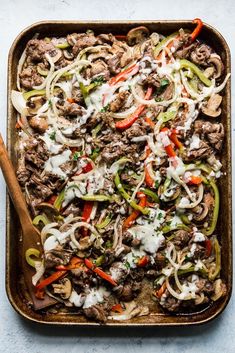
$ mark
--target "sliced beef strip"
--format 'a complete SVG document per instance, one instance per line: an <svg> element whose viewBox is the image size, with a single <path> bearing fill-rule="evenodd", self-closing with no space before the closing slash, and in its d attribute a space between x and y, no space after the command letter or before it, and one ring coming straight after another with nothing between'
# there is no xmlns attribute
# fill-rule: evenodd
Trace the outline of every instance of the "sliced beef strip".
<svg viewBox="0 0 235 353"><path fill-rule="evenodd" d="M191 52L190 57L191 61L197 65L206 66L208 65L208 59L210 58L212 51L212 49L208 46L206 44L202 43L203 44L200 44Z"/></svg>
<svg viewBox="0 0 235 353"><path fill-rule="evenodd" d="M213 283L208 280L204 278L198 278L200 279L196 282L196 286L198 287L198 292L203 292L207 294L212 294L214 292L214 288Z"/></svg>
<svg viewBox="0 0 235 353"><path fill-rule="evenodd" d="M185 246L189 241L191 238L191 237L190 233L184 230L178 230L177 232L176 230L174 237L172 241L175 245L181 248Z"/></svg>
<svg viewBox="0 0 235 353"><path fill-rule="evenodd" d="M213 151L211 147L204 141L200 141L200 144L198 149L193 149L189 151L188 150L187 156L184 156L183 159L187 161L195 160L200 159L207 158Z"/></svg>
<svg viewBox="0 0 235 353"><path fill-rule="evenodd" d="M103 323L107 321L107 313L103 305L99 304L97 304L90 307L83 309L83 311L85 315L88 319L93 319L96 321L101 322Z"/></svg>
<svg viewBox="0 0 235 353"><path fill-rule="evenodd" d="M31 163L39 169L43 169L45 162L49 157L49 154L47 148L45 144L42 140L37 140L33 138L29 141L27 143L25 154L25 161Z"/></svg>
<svg viewBox="0 0 235 353"><path fill-rule="evenodd" d="M52 268L59 265L67 265L70 261L73 254L71 253L73 252L66 251L66 250L61 247L63 246L58 245L57 248L54 249L45 253L44 257L45 263L45 267L48 268Z"/></svg>
<svg viewBox="0 0 235 353"><path fill-rule="evenodd" d="M168 86L167 84L167 86L163 93L162 93L157 97L160 98L164 101L166 100L166 101L171 99L173 97L174 87L174 83L172 82L170 82Z"/></svg>
<svg viewBox="0 0 235 353"><path fill-rule="evenodd" d="M121 91L123 92L119 92L115 98L110 104L109 110L112 112L118 112L124 105L129 95L129 92L127 91Z"/></svg>
<svg viewBox="0 0 235 353"><path fill-rule="evenodd" d="M121 67L120 60L121 62L122 53L116 53L106 60L108 67L109 70L112 75L116 75L121 71Z"/></svg>
<svg viewBox="0 0 235 353"><path fill-rule="evenodd" d="M177 312L179 310L181 303L181 301L175 298L166 290L164 294L164 299L162 298L160 303L163 308L171 312Z"/></svg>
<svg viewBox="0 0 235 353"><path fill-rule="evenodd" d="M38 74L38 73L35 66L29 66L26 68L24 68L19 76L20 76L20 81L22 86L26 89L33 89L34 86L38 86L42 84L43 80L43 77Z"/></svg>
<svg viewBox="0 0 235 353"><path fill-rule="evenodd" d="M115 42L117 41L114 35L110 33L108 34L101 34L97 36L98 41L99 39L99 44L107 44L111 45Z"/></svg>
<svg viewBox="0 0 235 353"><path fill-rule="evenodd" d="M43 60L45 55L45 53L49 53L50 56L55 56L57 52L57 50L53 43L51 41L49 42L44 41L46 40L40 39L32 39L27 43L26 52L26 53L30 58L32 62L39 62Z"/></svg>
<svg viewBox="0 0 235 353"><path fill-rule="evenodd" d="M139 157L139 153L138 153L140 145L134 144L131 145L123 143L122 141L115 141L115 140L103 148L101 155L102 159L108 163L112 163L113 162L124 155L132 160L137 162Z"/></svg>
<svg viewBox="0 0 235 353"><path fill-rule="evenodd" d="M93 63L91 67L89 67L85 70L85 74L86 78L91 78L101 76L105 79L104 80L108 81L110 77L110 73L107 65L102 59L98 59Z"/></svg>
<svg viewBox="0 0 235 353"><path fill-rule="evenodd" d="M166 266L167 262L167 260L165 256L159 252L158 251L155 257L155 262L157 269L157 270L161 270L162 269Z"/></svg>
<svg viewBox="0 0 235 353"><path fill-rule="evenodd" d="M60 111L61 116L62 115L77 116L77 115L81 116L82 114L83 108L79 105L76 103L71 103L66 101L65 100L61 106L59 103L59 101L57 105Z"/></svg>
<svg viewBox="0 0 235 353"><path fill-rule="evenodd" d="M141 120L136 121L132 126L125 131L124 131L123 135L128 139L131 139L135 137L143 136L149 133L150 131L150 129L149 125L144 122L144 120L140 119Z"/></svg>
<svg viewBox="0 0 235 353"><path fill-rule="evenodd" d="M18 180L21 186L25 186L26 183L29 179L31 174L29 170L27 170L24 166L20 166L17 171L16 173L17 177Z"/></svg>
<svg viewBox="0 0 235 353"><path fill-rule="evenodd" d="M181 49L177 50L175 56L180 59L185 59L189 57L191 53L195 48L197 44L195 43L193 43L189 45L185 47L184 47Z"/></svg>
<svg viewBox="0 0 235 353"><path fill-rule="evenodd" d="M223 124L219 123L211 123L207 121L200 120L196 120L195 124L194 125L195 133L199 133L202 137L207 139L212 147L213 147L218 151L220 151L222 147L224 136L224 129Z"/></svg>
<svg viewBox="0 0 235 353"><path fill-rule="evenodd" d="M128 302L134 299L135 294L132 288L132 284L130 283L128 283L124 285L120 285L116 287L115 286L114 292L115 290L115 295L121 300Z"/></svg>
<svg viewBox="0 0 235 353"><path fill-rule="evenodd" d="M145 78L147 79L144 79L143 84L149 86L156 87L158 90L161 86L161 80L162 80L158 75L157 73L152 73Z"/></svg>
<svg viewBox="0 0 235 353"><path fill-rule="evenodd" d="M115 124L114 119L112 113L106 112L101 112L96 115L97 122L98 121L104 124L104 126L111 128L113 130L115 130Z"/></svg>
<svg viewBox="0 0 235 353"><path fill-rule="evenodd" d="M85 48L94 46L98 44L98 40L97 39L94 35L93 33L80 33L82 34L78 34L68 35L67 38L70 44L73 46L72 51L75 56L77 56L80 51ZM75 40L75 44L71 37L72 35Z"/></svg>
<svg viewBox="0 0 235 353"><path fill-rule="evenodd" d="M72 89L72 99L74 99L75 103L82 104L84 101L83 96L80 89L77 87L73 86Z"/></svg>

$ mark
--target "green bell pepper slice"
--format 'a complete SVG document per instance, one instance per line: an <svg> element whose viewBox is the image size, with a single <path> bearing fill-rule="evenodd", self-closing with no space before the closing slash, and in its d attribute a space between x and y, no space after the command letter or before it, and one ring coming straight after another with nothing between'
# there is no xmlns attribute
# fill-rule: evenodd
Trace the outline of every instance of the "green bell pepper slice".
<svg viewBox="0 0 235 353"><path fill-rule="evenodd" d="M35 268L35 260L30 256L33 256L37 258L41 257L40 256L40 251L34 248L30 248L26 250L25 255L26 260L29 265ZM40 261L39 259L38 261Z"/></svg>
<svg viewBox="0 0 235 353"><path fill-rule="evenodd" d="M152 198L153 200L154 201L158 203L159 203L159 198L157 194L153 191L147 188L144 188L139 190L141 191L146 195Z"/></svg>
<svg viewBox="0 0 235 353"><path fill-rule="evenodd" d="M54 46L57 48L62 49L66 49L71 46L70 45L66 40L64 43L59 43Z"/></svg>
<svg viewBox="0 0 235 353"><path fill-rule="evenodd" d="M219 275L221 268L221 252L219 243L216 237L214 240L214 245L215 255L216 265L214 271L209 273L209 280L213 280Z"/></svg>
<svg viewBox="0 0 235 353"><path fill-rule="evenodd" d="M43 90L39 90L36 89L26 92L23 93L23 96L26 101L30 98L34 96L43 96L47 93L46 92L43 88Z"/></svg>
<svg viewBox="0 0 235 353"><path fill-rule="evenodd" d="M142 207L137 204L125 190L123 187L123 185L121 183L120 178L118 173L116 173L114 180L116 187L123 198L129 203L132 208L136 210L141 212L141 213L145 215L149 214L149 209L145 208Z"/></svg>
<svg viewBox="0 0 235 353"><path fill-rule="evenodd" d="M184 69L183 68L192 70L197 77L198 75L198 77L206 86L210 87L212 83L197 66L193 63L188 60L184 59L181 59L180 62L180 69Z"/></svg>
<svg viewBox="0 0 235 353"><path fill-rule="evenodd" d="M49 224L50 222L48 218L47 219L46 215L38 215L33 219L32 224L37 226L41 222L45 225Z"/></svg>
<svg viewBox="0 0 235 353"><path fill-rule="evenodd" d="M177 36L178 36L179 33L177 32L175 32L170 35L166 37L159 43L157 45L154 50L154 56L157 57L161 51L165 46L168 41L172 39L172 40Z"/></svg>
<svg viewBox="0 0 235 353"><path fill-rule="evenodd" d="M169 226L167 225L165 226L160 230L164 233L162 234L166 234L172 231L178 230L182 230L180 229L190 232L191 230L191 228L186 225L182 223L183 224L179 224L175 226ZM167 239L169 240L173 238L173 236L171 236L171 237Z"/></svg>
<svg viewBox="0 0 235 353"><path fill-rule="evenodd" d="M96 228L99 229L101 229L106 228L111 221L112 219L111 215L109 214L101 223L97 224L96 223Z"/></svg>
<svg viewBox="0 0 235 353"><path fill-rule="evenodd" d="M63 189L59 195L57 197L54 203L54 206L59 212L60 210L61 209L65 194L65 189Z"/></svg>
<svg viewBox="0 0 235 353"><path fill-rule="evenodd" d="M80 196L79 198L80 198L85 201L93 201L102 202L109 201L113 201L113 198L110 196L98 194L96 195L91 195L87 194L87 195Z"/></svg>
<svg viewBox="0 0 235 353"><path fill-rule="evenodd" d="M212 235L216 227L218 218L219 211L220 197L218 188L215 182L211 179L212 180L208 180L209 184L212 189L214 193L214 200L215 204L214 206L212 218L210 226L204 230L205 235L209 236Z"/></svg>

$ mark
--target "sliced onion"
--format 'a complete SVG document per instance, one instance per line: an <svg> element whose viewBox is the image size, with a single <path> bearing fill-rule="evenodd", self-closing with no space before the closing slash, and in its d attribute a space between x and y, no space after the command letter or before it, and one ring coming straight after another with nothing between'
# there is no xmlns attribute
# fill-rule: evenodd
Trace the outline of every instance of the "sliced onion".
<svg viewBox="0 0 235 353"><path fill-rule="evenodd" d="M162 106L166 107L175 102L176 98L176 92L174 95L171 99L166 101L162 101L158 102L153 99L149 100L146 100L142 98L137 94L134 86L136 85L134 83L131 87L132 93L136 101L140 104L148 106Z"/></svg>
<svg viewBox="0 0 235 353"><path fill-rule="evenodd" d="M204 189L203 184L200 184L198 188L199 194L198 199L194 202L193 202L188 205L183 205L185 206L180 205L180 202L177 206L177 208L183 209L187 208L185 209L191 209L197 206L202 200L204 192Z"/></svg>
<svg viewBox="0 0 235 353"><path fill-rule="evenodd" d="M20 80L20 74L22 71L23 66L26 59L26 49L25 49L22 54L19 60L17 68L17 88L20 92L21 89Z"/></svg>
<svg viewBox="0 0 235 353"><path fill-rule="evenodd" d="M216 94L214 93L219 93L220 91L224 89L224 88L227 83L227 82L231 75L231 73L228 73L225 78L222 84L217 87L214 88L213 93Z"/></svg>
<svg viewBox="0 0 235 353"><path fill-rule="evenodd" d="M16 91L17 90L12 90L11 93L11 100L14 107L22 116L26 116L28 112L28 107L27 109L26 101L23 96L22 92Z"/></svg>
<svg viewBox="0 0 235 353"><path fill-rule="evenodd" d="M177 293L171 286L169 282L169 280L170 279L166 278L166 285L167 289L172 296L179 300L182 300L180 296L180 293Z"/></svg>
<svg viewBox="0 0 235 353"><path fill-rule="evenodd" d="M118 113L112 113L112 116L115 118L122 119L120 118L125 118L130 115L134 113L137 108L136 104L135 106L134 104L132 107L122 112Z"/></svg>
<svg viewBox="0 0 235 353"><path fill-rule="evenodd" d="M45 238L48 233L50 233L50 229L51 231L54 227L58 226L58 223L54 222L52 223L50 223L44 226L41 231L41 235L42 245L44 242Z"/></svg>
<svg viewBox="0 0 235 353"><path fill-rule="evenodd" d="M134 200L136 196L136 195L139 190L145 179L145 173L144 171L142 177L140 181L136 187L131 197L132 200Z"/></svg>
<svg viewBox="0 0 235 353"><path fill-rule="evenodd" d="M53 74L55 68L54 63L51 56L50 55L46 53L45 56L48 61L50 65L50 69L47 76L44 80L41 85L35 86L33 86L33 89L40 90L44 89L45 88L47 83L50 79Z"/></svg>
<svg viewBox="0 0 235 353"><path fill-rule="evenodd" d="M118 227L119 222L121 217L119 216L121 215L118 215L114 225L114 233L113 244L112 248L115 250L118 244L119 240L119 236L120 234L117 227Z"/></svg>
<svg viewBox="0 0 235 353"><path fill-rule="evenodd" d="M39 261L35 262L36 273L32 276L32 283L35 287L37 283L40 280L43 275L45 271L45 267L43 261L41 262L37 262Z"/></svg>

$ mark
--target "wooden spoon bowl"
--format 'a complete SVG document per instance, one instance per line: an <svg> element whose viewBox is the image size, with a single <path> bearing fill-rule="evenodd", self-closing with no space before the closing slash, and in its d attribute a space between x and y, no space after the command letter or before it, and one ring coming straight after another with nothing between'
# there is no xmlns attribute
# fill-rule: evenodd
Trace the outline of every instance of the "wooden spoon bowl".
<svg viewBox="0 0 235 353"><path fill-rule="evenodd" d="M43 254L43 248L41 242L40 232L33 226L32 221L27 208L26 202L17 179L15 173L13 166L10 160L1 135L0 133L0 166L2 170L7 186L10 196L19 217L22 229L22 243L23 255L22 264L25 282L33 302L34 308L36 311L49 306L57 302L52 298L47 295L45 295L44 299L40 299L36 298L35 293L35 289L32 283L32 277L35 273L35 271L26 261L24 255L27 249L32 248L36 248Z"/></svg>

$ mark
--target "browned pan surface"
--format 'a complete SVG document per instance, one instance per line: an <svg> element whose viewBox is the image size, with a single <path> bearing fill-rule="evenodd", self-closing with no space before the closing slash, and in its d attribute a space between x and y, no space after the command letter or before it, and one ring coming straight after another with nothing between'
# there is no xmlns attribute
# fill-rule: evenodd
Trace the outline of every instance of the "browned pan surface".
<svg viewBox="0 0 235 353"><path fill-rule="evenodd" d="M230 82L228 82L224 91L221 119L225 127L226 137L222 154L224 176L220 180L220 193L221 199L219 219L217 229L222 248L222 271L221 276L227 284L227 295L202 311L189 314L170 315L165 313L154 303L145 303L151 305L151 315L136 318L119 323L108 322L107 325L120 326L147 325L190 325L204 323L216 317L224 310L231 296L232 284L232 215L231 162L231 129ZM8 74L8 148L14 165L15 157L14 147L17 135L15 131L16 113L12 107L9 94L12 89L16 89L16 74L18 61L27 42L37 33L41 36L59 36L75 32L83 32L89 29L94 30L96 34L103 33L124 34L131 28L142 25L147 26L150 30L162 33L166 35L171 33L182 27L192 29L192 21L144 21L126 22L117 21L105 22L49 21L34 24L21 32L14 42L9 53ZM21 262L23 258L20 239L21 234L19 221L12 204L7 196L7 224L6 289L10 301L15 310L24 317L30 320L45 324L82 325L99 325L77 314L58 314L35 312L28 303L29 297L23 281ZM200 37L213 47L222 58L225 68L225 74L231 71L230 52L227 44L223 37L212 27L205 23ZM150 301L142 296L141 301ZM151 289L146 288L145 292Z"/></svg>

